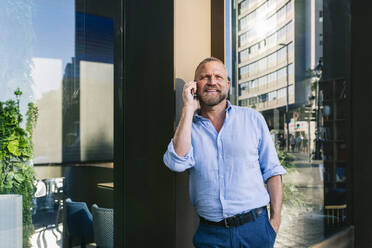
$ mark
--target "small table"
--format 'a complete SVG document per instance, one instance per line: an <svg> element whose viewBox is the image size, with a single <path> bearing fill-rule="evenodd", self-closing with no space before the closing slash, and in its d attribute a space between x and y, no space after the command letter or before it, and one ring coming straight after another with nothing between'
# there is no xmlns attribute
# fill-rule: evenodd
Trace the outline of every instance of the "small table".
<svg viewBox="0 0 372 248"><path fill-rule="evenodd" d="M113 182L110 182L106 183L98 183L97 186L99 188L111 190L114 190L114 184Z"/></svg>

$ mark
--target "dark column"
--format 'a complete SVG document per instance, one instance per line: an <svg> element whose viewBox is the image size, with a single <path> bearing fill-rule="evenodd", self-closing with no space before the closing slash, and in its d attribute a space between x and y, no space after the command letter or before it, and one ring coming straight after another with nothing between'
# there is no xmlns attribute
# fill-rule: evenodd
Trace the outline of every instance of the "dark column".
<svg viewBox="0 0 372 248"><path fill-rule="evenodd" d="M123 16L117 24L122 23L122 27L116 29L115 64L115 163L114 167L115 185L115 247L175 247L175 176L163 165L162 156L173 133L174 103L173 52L173 0L159 1L123 0L122 10Z"/></svg>
<svg viewBox="0 0 372 248"><path fill-rule="evenodd" d="M368 1L359 1L353 0L351 8L352 18L351 75L351 98L352 120L352 133L353 155L352 160L354 176L353 193L353 211L355 230L355 238L356 242L355 247L359 247L363 248L372 246L372 215L370 214L372 203L372 198L369 193L371 186L372 168L371 164L372 158L372 142L372 134L371 130L372 124L372 110L371 106L372 92L371 76L372 66L372 35L370 31L370 25L372 22L372 2Z"/></svg>

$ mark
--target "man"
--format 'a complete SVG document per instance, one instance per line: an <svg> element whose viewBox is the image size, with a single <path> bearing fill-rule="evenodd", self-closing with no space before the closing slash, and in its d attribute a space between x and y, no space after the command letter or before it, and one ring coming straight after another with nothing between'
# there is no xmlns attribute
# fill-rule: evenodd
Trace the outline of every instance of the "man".
<svg viewBox="0 0 372 248"><path fill-rule="evenodd" d="M232 105L227 100L227 95L230 83L227 79L227 74L223 63L215 58L207 58L200 63L195 72L195 81L185 84L182 95L184 104L179 124L164 156L164 163L173 171L180 172L188 170L190 183L190 200L200 217L200 225L193 239L194 247L255 247L259 248L272 247L281 221L281 211L282 197L281 174L286 173L278 159L275 148L264 118L257 111ZM265 206L270 202L270 220ZM267 190L263 184L267 182Z"/></svg>

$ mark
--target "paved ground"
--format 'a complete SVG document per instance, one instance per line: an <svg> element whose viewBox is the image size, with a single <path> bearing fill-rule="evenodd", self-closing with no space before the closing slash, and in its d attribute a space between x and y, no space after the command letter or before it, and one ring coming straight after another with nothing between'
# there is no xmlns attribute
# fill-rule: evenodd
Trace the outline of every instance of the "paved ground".
<svg viewBox="0 0 372 248"><path fill-rule="evenodd" d="M295 185L298 192L295 194L302 204L298 205L284 205L282 212L282 224L279 231L274 248L297 248L308 247L324 240L324 218L322 209L324 204L323 189L322 166L320 166L309 164L302 164L295 169L283 177L283 183L289 183Z"/></svg>
<svg viewBox="0 0 372 248"><path fill-rule="evenodd" d="M291 247L296 248L308 247L317 243L324 240L324 234L323 219L322 212L317 209L306 207L302 208L290 207L286 207L284 206L282 214L283 214L282 224L280 228L278 236L276 241L275 248L287 248Z"/></svg>
<svg viewBox="0 0 372 248"><path fill-rule="evenodd" d="M62 225L61 223L57 229L57 227L49 228L45 228L43 227L36 230L34 234L31 238L31 240L32 248L58 248L62 247Z"/></svg>

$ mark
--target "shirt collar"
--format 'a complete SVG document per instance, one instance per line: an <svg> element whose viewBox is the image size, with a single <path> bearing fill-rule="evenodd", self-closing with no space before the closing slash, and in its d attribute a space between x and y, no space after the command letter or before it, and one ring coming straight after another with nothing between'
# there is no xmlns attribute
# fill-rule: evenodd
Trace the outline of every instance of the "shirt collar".
<svg viewBox="0 0 372 248"><path fill-rule="evenodd" d="M200 114L200 109L199 109L195 111L194 116L194 121L199 120L207 120L207 118L202 117ZM232 105L229 100L225 101L227 102L227 106L225 110L227 113L231 111L232 107Z"/></svg>

